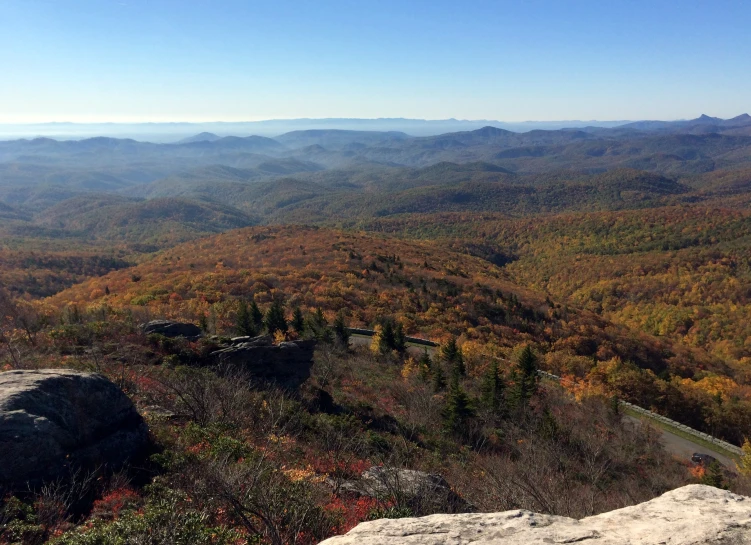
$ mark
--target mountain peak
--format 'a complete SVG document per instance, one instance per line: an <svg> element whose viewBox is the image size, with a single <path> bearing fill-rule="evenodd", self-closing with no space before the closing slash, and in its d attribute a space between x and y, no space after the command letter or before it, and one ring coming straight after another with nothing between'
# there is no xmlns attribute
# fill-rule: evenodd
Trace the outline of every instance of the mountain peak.
<svg viewBox="0 0 751 545"><path fill-rule="evenodd" d="M200 142L212 142L220 139L221 137L213 133L209 132L202 132L193 136L182 139L177 142L179 144L191 143Z"/></svg>
<svg viewBox="0 0 751 545"><path fill-rule="evenodd" d="M717 123L723 121L719 118L713 117L703 114L700 117L692 121L692 123Z"/></svg>

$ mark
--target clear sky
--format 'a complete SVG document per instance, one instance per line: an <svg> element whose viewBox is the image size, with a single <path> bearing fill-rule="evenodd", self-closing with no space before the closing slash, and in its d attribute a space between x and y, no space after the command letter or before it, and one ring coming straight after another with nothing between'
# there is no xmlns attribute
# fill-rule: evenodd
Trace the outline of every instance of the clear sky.
<svg viewBox="0 0 751 545"><path fill-rule="evenodd" d="M751 2L744 0L604 0L590 1L354 0L350 1L118 0L0 0L0 122L81 121L229 121L308 117L383 117L487 119L506 121L592 119L674 119L695 117L702 113L728 118L751 110Z"/></svg>

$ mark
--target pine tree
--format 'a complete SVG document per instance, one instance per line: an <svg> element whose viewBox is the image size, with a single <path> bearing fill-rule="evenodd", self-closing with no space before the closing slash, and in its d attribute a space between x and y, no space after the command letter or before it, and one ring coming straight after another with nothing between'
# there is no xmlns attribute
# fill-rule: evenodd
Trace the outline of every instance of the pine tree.
<svg viewBox="0 0 751 545"><path fill-rule="evenodd" d="M475 413L470 399L468 395L461 386L458 374L454 374L449 389L446 399L446 404L442 412L445 429L450 433L458 435L465 435L468 423Z"/></svg>
<svg viewBox="0 0 751 545"><path fill-rule="evenodd" d="M257 329L252 317L249 307L246 301L241 299L238 304L238 308L235 320L235 329L239 335L246 336L255 336L257 333Z"/></svg>
<svg viewBox="0 0 751 545"><path fill-rule="evenodd" d="M263 328L264 324L264 319L263 314L255 301L256 300L252 300L249 309L250 315L253 322L257 331L259 331Z"/></svg>
<svg viewBox="0 0 751 545"><path fill-rule="evenodd" d="M395 334L392 320L383 320L378 347L381 353L387 353L393 350L395 346Z"/></svg>
<svg viewBox="0 0 751 545"><path fill-rule="evenodd" d="M721 464L717 460L713 460L706 469L706 471L700 480L700 484L702 484L726 490L728 487L725 481Z"/></svg>
<svg viewBox="0 0 751 545"><path fill-rule="evenodd" d="M484 378L481 387L481 400L486 409L496 416L500 416L504 413L505 398L504 400L505 384L499 372L497 361L494 360Z"/></svg>
<svg viewBox="0 0 751 545"><path fill-rule="evenodd" d="M427 382L431 375L433 363L426 349L418 362L419 372L419 377L423 382Z"/></svg>
<svg viewBox="0 0 751 545"><path fill-rule="evenodd" d="M618 396L614 394L610 399L610 411L612 416L620 418L621 413L620 402Z"/></svg>
<svg viewBox="0 0 751 545"><path fill-rule="evenodd" d="M461 377L466 375L466 369L461 351L461 349L457 346L455 337L451 337L441 348L441 357L447 364L451 366L452 370L457 369Z"/></svg>
<svg viewBox="0 0 751 545"><path fill-rule="evenodd" d="M320 327L324 327L328 325L323 312L321 308L319 306L316 310L315 317L314 317L316 324Z"/></svg>
<svg viewBox="0 0 751 545"><path fill-rule="evenodd" d="M446 381L444 372L441 362L436 362L433 366L433 390L437 393L444 390L446 387Z"/></svg>
<svg viewBox="0 0 751 545"><path fill-rule="evenodd" d="M268 333L273 336L278 331L286 333L288 329L288 325L285 317L284 308L280 300L275 300L269 308L266 315L265 324Z"/></svg>
<svg viewBox="0 0 751 545"><path fill-rule="evenodd" d="M401 322L396 322L394 329L394 344L393 349L399 352L403 352L406 348L406 341L403 329Z"/></svg>
<svg viewBox="0 0 751 545"><path fill-rule="evenodd" d="M334 332L339 342L346 348L349 344L350 333L346 325L344 315L341 310L337 315L333 325Z"/></svg>
<svg viewBox="0 0 751 545"><path fill-rule="evenodd" d="M537 364L537 358L529 345L527 345L520 354L517 361L517 365L513 373L514 386L511 392L511 396L517 408L525 407L528 402L537 391L539 379Z"/></svg>
<svg viewBox="0 0 751 545"><path fill-rule="evenodd" d="M299 306L294 309L292 318L291 323L292 328L299 334L297 335L302 335L304 330L305 324L304 318L301 310Z"/></svg>

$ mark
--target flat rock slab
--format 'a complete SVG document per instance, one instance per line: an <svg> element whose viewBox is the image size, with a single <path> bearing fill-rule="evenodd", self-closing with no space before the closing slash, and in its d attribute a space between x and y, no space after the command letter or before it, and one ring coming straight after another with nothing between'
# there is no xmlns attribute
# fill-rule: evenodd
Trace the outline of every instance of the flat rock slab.
<svg viewBox="0 0 751 545"><path fill-rule="evenodd" d="M346 534L323 541L321 545L540 545L578 543L589 545L751 545L751 498L703 485L690 485L669 492L648 502L579 520L518 510L499 513L443 515L433 515L419 518L385 519L362 523Z"/></svg>
<svg viewBox="0 0 751 545"><path fill-rule="evenodd" d="M0 373L0 484L11 488L33 484L65 475L67 471L77 467L120 467L129 459L142 451L148 443L148 429L128 397L113 383L102 375L63 369L41 370L19 370Z"/></svg>

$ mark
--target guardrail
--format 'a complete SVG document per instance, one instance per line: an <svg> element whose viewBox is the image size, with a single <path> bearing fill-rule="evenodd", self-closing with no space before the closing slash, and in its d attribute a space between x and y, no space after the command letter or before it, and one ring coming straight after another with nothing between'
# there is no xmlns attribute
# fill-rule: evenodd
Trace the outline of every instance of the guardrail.
<svg viewBox="0 0 751 545"><path fill-rule="evenodd" d="M680 430L688 434L722 448L727 451L736 455L740 456L744 453L741 448L737 446L702 432L641 407L625 401L619 400L619 404L627 407L632 410L649 418L663 423L669 426ZM537 371L541 376L559 382L562 380L559 376L543 371Z"/></svg>
<svg viewBox="0 0 751 545"><path fill-rule="evenodd" d="M406 336L405 341L409 343L426 346L433 347L440 347L439 343L434 342L427 339L420 338L416 337ZM352 334L356 334L366 336L374 336L375 332L374 330L357 328L345 328Z"/></svg>
<svg viewBox="0 0 751 545"><path fill-rule="evenodd" d="M627 407L632 410L649 418L658 421L682 431L697 438L715 445L725 450L738 456L743 455L742 448L697 430L673 420L623 400L619 400L619 404ZM405 341L415 344L439 348L440 344L429 340L415 337L405 337ZM368 336L374 336L375 330L355 328L346 328L350 333ZM563 379L558 376L538 369L538 374L543 377L559 382Z"/></svg>

